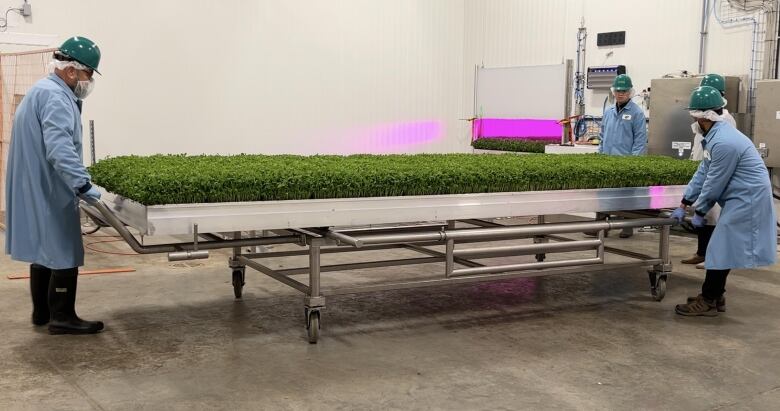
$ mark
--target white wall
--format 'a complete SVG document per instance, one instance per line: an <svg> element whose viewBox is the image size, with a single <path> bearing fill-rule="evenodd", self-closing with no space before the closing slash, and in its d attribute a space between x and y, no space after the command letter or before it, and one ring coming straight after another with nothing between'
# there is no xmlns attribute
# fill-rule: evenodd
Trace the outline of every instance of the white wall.
<svg viewBox="0 0 780 411"><path fill-rule="evenodd" d="M561 64L564 60L565 40L565 13L563 17L558 14L566 11L569 0L524 1L512 0L493 0L489 1L465 0L466 31L464 38L464 73L462 78L464 85L463 93L464 109L462 116L469 117L480 114L474 111L474 74L476 66L499 67Z"/></svg>
<svg viewBox="0 0 780 411"><path fill-rule="evenodd" d="M554 64L575 56L575 34L583 16L588 30L587 65L625 64L638 90L649 86L650 80L672 71L697 69L701 2L697 0L627 0L620 2L599 0L240 0L231 2L170 0L166 1L32 0L33 18L26 23L12 13L10 32L49 35L56 46L68 35L83 34L96 40L105 54L95 92L86 102L83 120L96 120L98 157L135 153L310 153L466 151L469 140L469 123L458 119L472 117L474 68L478 63L489 67ZM707 70L738 75L747 73L750 50L750 27L725 31L712 21L707 64ZM596 32L627 30L627 44L621 47L596 48ZM605 92L586 92L588 114L600 114ZM39 47L0 45L0 52ZM21 0L0 0L0 7L21 5Z"/></svg>
<svg viewBox="0 0 780 411"><path fill-rule="evenodd" d="M94 94L87 99L83 118L96 120L98 156L138 153L318 153L453 151L464 149L468 141L468 123L460 121L464 0L319 0L167 1L33 0L33 22L11 27L10 31L57 35L57 44L68 35L82 34L98 42L104 55ZM0 7L22 2L1 1Z"/></svg>
<svg viewBox="0 0 780 411"><path fill-rule="evenodd" d="M698 69L698 52L702 2L693 0L616 1L606 0L552 0L546 1L512 0L466 0L466 27L464 53L464 101L468 102L473 100L473 73L475 63L491 67L561 63L562 59L576 59L576 33L583 17L587 29L586 66L613 65L624 64L638 92L650 86L650 80L669 73L687 70L694 74ZM750 27L742 27L725 30L711 16L706 71L732 75L743 75L748 73L750 52ZM626 45L617 47L596 47L596 33L626 30ZM586 90L586 114L600 115L606 92ZM463 115L473 115L473 107L465 103Z"/></svg>

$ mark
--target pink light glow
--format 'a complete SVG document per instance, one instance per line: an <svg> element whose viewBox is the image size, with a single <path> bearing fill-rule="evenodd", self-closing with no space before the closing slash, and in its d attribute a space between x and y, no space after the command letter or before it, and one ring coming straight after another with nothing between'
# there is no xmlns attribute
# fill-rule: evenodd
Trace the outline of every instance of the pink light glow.
<svg viewBox="0 0 780 411"><path fill-rule="evenodd" d="M381 124L369 127L351 130L344 137L347 153L376 153L380 154L387 153L404 152L418 146L431 143L443 137L443 127L441 121L419 121L415 122L404 122Z"/></svg>
<svg viewBox="0 0 780 411"><path fill-rule="evenodd" d="M651 202L650 207L652 209L658 209L663 208L664 204L663 199L666 189L664 186L650 186L649 189L650 198Z"/></svg>
<svg viewBox="0 0 780 411"><path fill-rule="evenodd" d="M559 140L562 134L562 127L557 120L539 119L507 119L483 118L472 121L472 138L494 138L498 137L511 138L527 138Z"/></svg>

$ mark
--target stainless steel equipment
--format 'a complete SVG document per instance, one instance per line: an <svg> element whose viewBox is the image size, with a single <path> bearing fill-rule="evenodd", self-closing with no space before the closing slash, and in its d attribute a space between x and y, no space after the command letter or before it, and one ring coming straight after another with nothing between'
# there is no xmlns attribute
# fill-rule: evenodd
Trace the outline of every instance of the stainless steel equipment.
<svg viewBox="0 0 780 411"><path fill-rule="evenodd" d="M753 140L761 151L762 145L766 155L765 160L767 166L771 168L780 167L780 80L763 80L757 82L755 121L755 129Z"/></svg>
<svg viewBox="0 0 780 411"><path fill-rule="evenodd" d="M693 121L686 110L692 90L699 85L702 77L688 77L688 78L656 79L651 80L650 115L648 138L648 154L663 155L680 158L689 158L694 137L690 126ZM744 132L744 116L740 116L739 97L740 77L726 76L726 98L728 102L727 108L734 116L737 121L737 127Z"/></svg>
<svg viewBox="0 0 780 411"><path fill-rule="evenodd" d="M615 269L647 267L652 297L659 302L665 297L667 278L672 269L669 253L669 234L673 220L666 218L647 218L648 212L639 211L676 207L685 186L656 186L628 188L399 197L362 198L152 206L147 207L103 190L103 202L95 201L82 205L82 209L96 220L114 228L133 250L141 254L168 253L171 260L206 258L209 250L233 248L229 261L235 298L241 298L247 266L304 293L304 317L309 342L316 343L319 337L321 312L325 307L325 296L557 274L578 273ZM322 283L322 273L360 269L443 262L443 271L418 278L399 278L391 282L330 286ZM605 230L645 226L661 227L657 253L639 253L606 246L604 240ZM390 249L405 249L418 253L415 257L377 261L375 253L370 261L326 265L320 260L323 254ZM544 215L594 211L611 212L633 210L641 217L615 221L545 223ZM125 225L149 235L191 235L192 241L162 244L140 243ZM300 267L280 269L266 260L291 256L308 256L308 264ZM251 253L243 253L243 247L270 244L300 245L306 249ZM505 226L489 220L495 217L537 215L536 224ZM534 255L535 262L490 263L489 259L496 257ZM599 231L597 239L573 240L560 234ZM498 246L486 243L527 238L533 243ZM260 237L241 238L246 230L264 230ZM630 260L607 260L606 254L613 254ZM564 255L571 252L590 254ZM408 223L399 226L387 223Z"/></svg>
<svg viewBox="0 0 780 411"><path fill-rule="evenodd" d="M677 207L685 186L656 186L647 187L517 192L390 197L296 200L224 203L207 203L146 206L99 188L104 203L121 222L135 229L142 235L154 236L169 235L193 235L196 223L202 233L209 233L330 226L353 226L424 221L437 221L518 216L604 212Z"/></svg>
<svg viewBox="0 0 780 411"><path fill-rule="evenodd" d="M618 75L627 73L624 65L616 65L612 66L607 66L587 67L587 89L608 89L611 87L614 80Z"/></svg>

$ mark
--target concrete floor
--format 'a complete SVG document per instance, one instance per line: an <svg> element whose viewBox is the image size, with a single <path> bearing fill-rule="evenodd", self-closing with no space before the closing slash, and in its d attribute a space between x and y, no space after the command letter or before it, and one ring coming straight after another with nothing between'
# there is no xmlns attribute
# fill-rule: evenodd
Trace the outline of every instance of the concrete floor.
<svg viewBox="0 0 780 411"><path fill-rule="evenodd" d="M306 343L300 293L249 270L243 300L234 302L225 253L197 263L171 264L162 256L119 256L88 252L86 269L129 266L138 270L133 273L80 277L78 311L83 318L105 320L107 329L94 336L52 336L29 323L30 307L27 280L7 280L6 274L26 272L27 266L0 256L0 309L5 318L0 355L0 409L81 410L319 409L360 410L426 409L467 410L607 409L700 410L780 410L780 279L777 267L735 272L728 283L728 313L715 318L685 318L674 315L673 306L698 291L703 272L676 263L666 299L659 303L650 298L644 269L533 278L487 283L331 297L323 314L322 336L317 346ZM441 264L328 275L323 284L355 282L369 274L372 280L401 275L440 274ZM608 242L637 251L657 248L657 234L643 231L627 241L611 237ZM672 251L675 263L695 250L694 238L673 237ZM120 242L95 245L109 251L128 251ZM382 259L407 252L383 252ZM92 236L87 243L107 239Z"/></svg>

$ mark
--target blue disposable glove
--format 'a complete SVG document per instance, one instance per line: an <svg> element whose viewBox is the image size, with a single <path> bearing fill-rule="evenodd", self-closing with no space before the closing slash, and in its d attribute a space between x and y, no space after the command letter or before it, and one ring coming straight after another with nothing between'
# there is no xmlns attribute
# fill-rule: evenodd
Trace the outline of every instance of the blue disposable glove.
<svg viewBox="0 0 780 411"><path fill-rule="evenodd" d="M677 207L672 213L670 217L671 218L675 220L679 224L681 224L684 220L686 213L685 209L681 208L683 207Z"/></svg>
<svg viewBox="0 0 780 411"><path fill-rule="evenodd" d="M697 228L702 227L705 225L706 219L698 214L694 214L693 218L692 219L692 225Z"/></svg>
<svg viewBox="0 0 780 411"><path fill-rule="evenodd" d="M85 200L89 200L90 199L96 201L100 200L101 196L101 194L93 185L91 188L79 196Z"/></svg>

